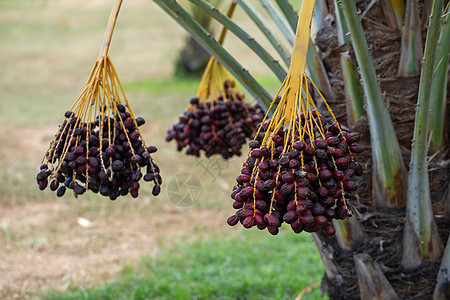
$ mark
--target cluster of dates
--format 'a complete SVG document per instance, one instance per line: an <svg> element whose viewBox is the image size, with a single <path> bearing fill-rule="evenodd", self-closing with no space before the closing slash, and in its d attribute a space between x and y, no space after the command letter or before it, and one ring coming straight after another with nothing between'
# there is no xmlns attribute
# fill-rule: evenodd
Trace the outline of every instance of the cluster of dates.
<svg viewBox="0 0 450 300"><path fill-rule="evenodd" d="M249 142L251 152L243 166L241 173L236 179L237 183L231 195L234 200L233 207L238 210L234 215L230 216L227 221L229 225L233 226L240 222L246 229L255 226L262 230L267 228L270 233L275 235L279 232L279 228L283 222L289 223L294 232L299 233L303 231L314 232L321 230L326 234L331 236L336 233L331 221L335 219L344 219L352 214L346 204L351 192L356 191L357 185L351 178L362 175L363 170L361 165L355 162L352 153L362 153L363 149L357 142L360 136L359 132L349 132L341 131L339 124L334 123L327 127L324 115L319 116L313 111L314 120L309 121L312 127L316 124L314 137L307 135L304 131L301 138L297 130L294 135L294 139L282 129L272 134L269 146L261 145L270 121L262 125L261 132L256 139ZM305 119L302 114L301 126L305 126Z"/></svg>
<svg viewBox="0 0 450 300"><path fill-rule="evenodd" d="M234 155L241 156L241 148L252 135L264 116L262 109L257 104L253 105L247 104L244 100L244 95L234 89L234 82L230 80L226 80L223 85L223 92L216 99L205 101L200 101L199 97L193 97L190 101L190 105L179 118L179 122L175 124L168 131L166 141L176 140L178 152L187 147L185 154L199 156L202 150L207 157L216 154L221 155L226 160Z"/></svg>
<svg viewBox="0 0 450 300"><path fill-rule="evenodd" d="M113 200L120 196L124 196L128 194L137 198L140 186L139 182L142 177L146 181L153 181L154 185L152 193L156 196L160 193L162 180L157 166L150 155L158 150L153 146L146 147L137 128L145 123L144 119L139 117L134 119L123 104L115 103L117 109L114 117L106 115L106 107L102 107L104 111L97 115L94 122L84 122L70 110L65 113L65 119L60 128L45 157L46 163L42 164L36 178L40 189L44 190L50 182L51 191L56 191L57 196L63 196L67 189L72 189L75 196L85 193L87 189L108 197Z"/></svg>

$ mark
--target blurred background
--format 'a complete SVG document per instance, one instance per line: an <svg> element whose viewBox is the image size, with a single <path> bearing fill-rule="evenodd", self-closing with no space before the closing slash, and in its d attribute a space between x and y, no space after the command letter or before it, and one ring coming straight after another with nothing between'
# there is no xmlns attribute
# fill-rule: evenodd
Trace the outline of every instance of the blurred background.
<svg viewBox="0 0 450 300"><path fill-rule="evenodd" d="M183 111L198 88L199 77L186 75L180 66L180 54L186 45L187 33L150 0L124 1L118 20L109 52L134 113L147 121L141 130L146 143L160 149L153 156L163 175L163 190L158 198L151 195L152 184L142 184L139 198L122 197L114 201L88 193L76 199L70 192L60 199L51 190L39 191L35 177L44 154L67 110L78 96L97 57L113 0L72 1L66 0L0 0L0 135L0 298L9 299L189 299L194 298L211 299L294 299L303 288L320 281L324 268L311 237L307 234L296 235L285 227L277 237L270 236L266 231L246 230L239 226L230 228L225 221L234 211L230 194L244 157L233 158L227 161L220 158L195 158L176 151L175 144L165 142L166 131ZM229 33L225 45L254 76L271 92L277 91L279 83L259 60ZM237 7L235 19L264 44L264 39ZM307 294L306 299L319 299L319 293L318 289ZM220 28L212 22L211 26L215 34Z"/></svg>

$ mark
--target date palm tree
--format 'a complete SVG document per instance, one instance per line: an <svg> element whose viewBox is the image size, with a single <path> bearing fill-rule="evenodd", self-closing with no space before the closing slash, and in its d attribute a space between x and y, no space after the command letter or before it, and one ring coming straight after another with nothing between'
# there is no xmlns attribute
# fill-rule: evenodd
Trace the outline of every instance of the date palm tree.
<svg viewBox="0 0 450 300"><path fill-rule="evenodd" d="M350 204L355 217L334 223L337 232L335 238L316 233L314 237L326 269L322 287L326 288L330 299L450 299L450 247L448 243L450 212L448 134L449 130L447 103L448 67L450 42L449 7L447 0L316 0L311 26L311 38L308 49L307 72L331 105L338 119L349 128L363 133L367 151L357 159L365 165L364 177L359 181L360 191ZM272 56L246 31L224 15L220 10L203 0L189 0L195 5L225 26L245 43L263 60L282 83L285 77L290 55L281 46L283 38L292 44L299 16L287 0L261 0L256 3L245 0L237 0L238 4L255 23L275 49L278 57ZM272 97L239 62L239 57L232 57L176 0L154 0L164 11L178 22L209 52L232 73L263 107L268 108ZM277 37L267 20L261 16L260 9L265 9L282 35Z"/></svg>
<svg viewBox="0 0 450 300"><path fill-rule="evenodd" d="M175 63L175 76L193 76L200 77L204 70L210 57L210 55L190 34L186 39L184 44ZM200 8L192 4L190 6L190 13L193 17L202 27L211 32L213 28L212 20L211 16L206 13ZM214 5L218 4L219 0L210 0L209 2Z"/></svg>

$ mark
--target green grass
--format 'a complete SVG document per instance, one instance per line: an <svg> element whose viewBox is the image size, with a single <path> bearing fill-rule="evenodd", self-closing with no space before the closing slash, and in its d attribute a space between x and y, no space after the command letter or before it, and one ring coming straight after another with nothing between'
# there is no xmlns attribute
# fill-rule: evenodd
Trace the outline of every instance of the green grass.
<svg viewBox="0 0 450 300"><path fill-rule="evenodd" d="M0 169L0 195L2 195L2 204L9 203L26 203L26 201L49 197L50 192L39 192L37 185L35 183L36 171L37 167L28 163L18 162L13 162Z"/></svg>
<svg viewBox="0 0 450 300"><path fill-rule="evenodd" d="M130 82L124 83L123 87L126 92L142 92L147 93L153 96L163 96L169 94L185 94L183 95L195 94L200 80L196 78L180 78L161 77L157 78L152 78L142 79ZM186 99L186 103L189 101Z"/></svg>
<svg viewBox="0 0 450 300"><path fill-rule="evenodd" d="M171 77L160 77L154 78L142 79L124 83L123 87L126 92L144 92L154 96L161 96L169 94L182 94L187 95L191 94L194 95L197 91L200 80L199 78L183 77L169 78ZM258 82L274 94L279 87L280 83L272 76L255 76Z"/></svg>
<svg viewBox="0 0 450 300"><path fill-rule="evenodd" d="M262 232L252 229L231 237L220 236L186 245L180 242L166 251L160 251L156 258L144 257L137 267L126 267L120 276L110 283L87 289L72 288L63 293L53 292L43 296L44 299L150 299L294 299L303 288L320 281L324 271L321 260L310 235L305 233L297 235L285 229L276 237L271 236L266 232ZM307 293L304 299L320 299L319 288Z"/></svg>

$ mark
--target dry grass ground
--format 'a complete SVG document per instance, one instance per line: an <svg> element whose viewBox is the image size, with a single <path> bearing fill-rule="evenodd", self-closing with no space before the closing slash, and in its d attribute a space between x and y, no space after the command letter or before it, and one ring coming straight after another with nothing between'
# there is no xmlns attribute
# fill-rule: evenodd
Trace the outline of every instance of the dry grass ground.
<svg viewBox="0 0 450 300"><path fill-rule="evenodd" d="M110 53L136 114L148 119L143 133L148 144L158 145L159 150L155 158L162 171L165 184L178 174L188 172L202 179L202 195L192 207L180 208L171 202L165 189L159 198L150 197L150 187L144 187L139 199L124 198L114 202L91 195L76 199L69 195L59 199L49 191L39 192L34 178L41 159L62 115L79 93L96 58L112 1L101 0L89 1L34 1L0 0L0 109L2 113L0 120L0 229L0 298L11 299L35 298L48 289L65 289L71 285L86 286L111 278L127 263L133 263L143 254L155 253L159 249L176 241L186 241L211 235L232 234L240 230L225 226L225 218L233 212L228 194L242 159L234 159L230 161L187 158L174 150L175 146L164 141L165 132L185 106L190 95L196 92L196 81L171 82L173 62L184 40L185 32L171 20L150 0L124 1L115 33ZM238 42L230 36L229 45L254 74L265 74L268 70ZM90 222L87 226L80 217ZM147 88L153 84L154 90Z"/></svg>

